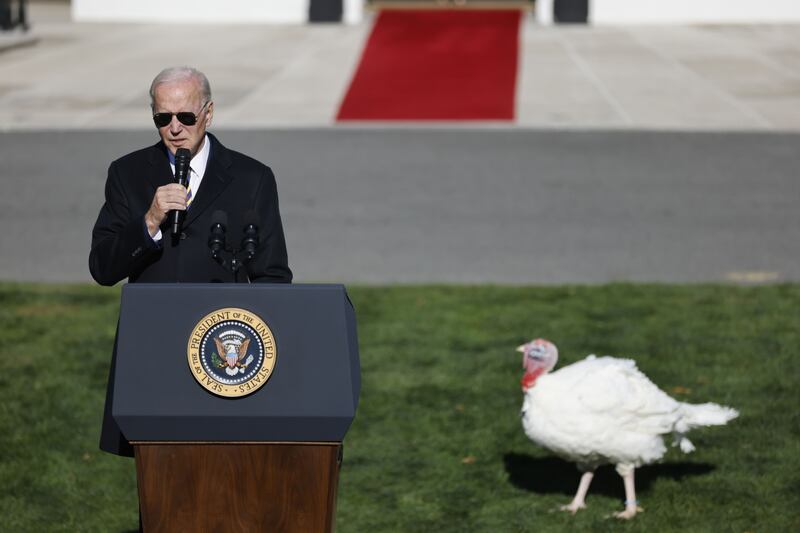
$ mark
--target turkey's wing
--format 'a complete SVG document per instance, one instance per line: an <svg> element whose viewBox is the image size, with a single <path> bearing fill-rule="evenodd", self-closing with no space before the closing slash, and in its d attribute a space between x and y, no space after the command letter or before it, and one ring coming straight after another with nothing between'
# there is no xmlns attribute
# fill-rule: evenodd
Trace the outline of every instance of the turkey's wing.
<svg viewBox="0 0 800 533"><path fill-rule="evenodd" d="M633 361L610 358L601 358L576 380L574 392L584 408L595 413L601 413L615 417L619 425L634 425L638 430L645 429L658 433L671 431L674 416L679 404L658 388L638 369Z"/></svg>

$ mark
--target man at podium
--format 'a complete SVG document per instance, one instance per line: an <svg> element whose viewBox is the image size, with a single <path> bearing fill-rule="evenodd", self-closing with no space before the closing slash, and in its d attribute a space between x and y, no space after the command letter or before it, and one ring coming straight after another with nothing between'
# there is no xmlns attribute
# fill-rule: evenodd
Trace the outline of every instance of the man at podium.
<svg viewBox="0 0 800 533"><path fill-rule="evenodd" d="M247 265L242 281L290 282L293 277L289 268L274 176L270 168L255 160L223 146L217 138L206 131L212 122L214 107L209 83L205 75L191 67L166 68L153 80L150 90L153 119L161 139L157 144L131 153L111 163L105 188L105 200L93 230L89 266L93 278L102 285L112 285L126 278L133 282L234 282L234 273L209 257L208 238L215 214L224 211L227 216L227 229L240 232L246 222L244 214L256 212L259 240L254 257ZM182 147L191 154L187 187L175 182L175 155ZM171 235L168 215L175 211L186 211L180 231ZM238 242L239 235L228 233L229 242Z"/></svg>
<svg viewBox="0 0 800 533"><path fill-rule="evenodd" d="M292 279L279 210L275 178L269 167L247 156L227 148L207 130L212 121L214 108L209 81L203 73L188 67L166 68L154 78L150 88L152 114L161 140L154 145L131 153L111 163L105 187L105 200L93 229L89 265L91 274L98 283L109 286L127 278L129 282L259 282L290 283ZM132 449L111 417L110 401L113 384L110 379L100 449L120 455L132 455ZM231 243L248 247L248 259L240 271L221 259L213 260L208 240L213 226L217 252L231 251ZM184 176L176 175L176 168L183 169ZM116 366L112 357L111 376ZM177 176L186 179L176 184Z"/></svg>

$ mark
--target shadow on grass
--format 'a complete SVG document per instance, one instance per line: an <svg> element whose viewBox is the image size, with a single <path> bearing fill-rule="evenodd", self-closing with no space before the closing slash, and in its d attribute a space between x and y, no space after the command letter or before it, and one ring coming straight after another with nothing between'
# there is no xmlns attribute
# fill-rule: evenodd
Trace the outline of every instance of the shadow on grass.
<svg viewBox="0 0 800 533"><path fill-rule="evenodd" d="M536 458L526 454L508 453L504 455L504 465L510 481L515 487L540 494L549 494L558 493L572 496L577 490L580 474L574 464L555 457ZM713 471L716 467L711 463L667 462L640 467L636 471L636 492L647 492L654 481L659 478L667 478L679 481L685 477L704 475ZM596 471L589 493L624 499L624 492L622 480L612 466L602 466Z"/></svg>

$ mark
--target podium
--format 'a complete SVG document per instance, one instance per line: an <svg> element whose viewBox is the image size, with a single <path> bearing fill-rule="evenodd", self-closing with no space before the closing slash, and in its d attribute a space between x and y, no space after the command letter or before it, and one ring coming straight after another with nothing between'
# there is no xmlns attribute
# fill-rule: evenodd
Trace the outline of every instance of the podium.
<svg viewBox="0 0 800 533"><path fill-rule="evenodd" d="M325 532L333 530L339 471L342 459L342 441L354 418L360 391L360 373L355 315L343 285L210 284L130 284L123 286L111 413L125 436L134 446L142 527L145 532L191 531L196 532Z"/></svg>

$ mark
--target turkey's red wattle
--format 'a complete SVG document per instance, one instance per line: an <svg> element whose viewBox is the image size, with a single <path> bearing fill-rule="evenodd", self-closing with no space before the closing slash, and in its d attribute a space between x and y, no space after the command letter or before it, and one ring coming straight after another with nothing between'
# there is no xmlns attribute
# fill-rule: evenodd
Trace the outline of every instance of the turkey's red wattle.
<svg viewBox="0 0 800 533"><path fill-rule="evenodd" d="M531 372L526 372L521 379L521 383L523 391L527 390L534 386L536 380L544 373L544 369L538 368Z"/></svg>

